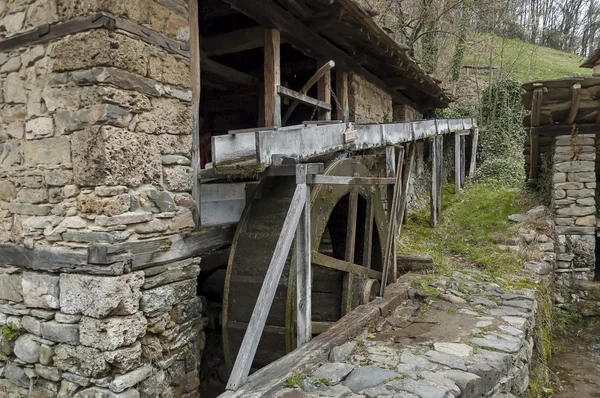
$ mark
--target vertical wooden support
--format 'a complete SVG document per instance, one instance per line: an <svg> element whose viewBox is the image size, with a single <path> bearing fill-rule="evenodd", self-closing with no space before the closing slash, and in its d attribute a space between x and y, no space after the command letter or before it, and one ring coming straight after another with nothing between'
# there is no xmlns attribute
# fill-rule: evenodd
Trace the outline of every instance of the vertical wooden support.
<svg viewBox="0 0 600 398"><path fill-rule="evenodd" d="M193 183L192 196L195 203L193 213L194 223L198 229L201 225L201 191L199 174L200 166L200 97L201 93L200 38L198 0L188 0L190 32L189 47L190 45L190 67L192 90L192 155Z"/></svg>
<svg viewBox="0 0 600 398"><path fill-rule="evenodd" d="M331 72L329 69L318 82L318 99L328 104L331 104ZM331 120L331 111L319 110L318 113L318 120Z"/></svg>
<svg viewBox="0 0 600 398"><path fill-rule="evenodd" d="M459 132L457 131L454 136L455 140L455 152L454 150L455 156L455 192L458 193L461 191L461 141Z"/></svg>
<svg viewBox="0 0 600 398"><path fill-rule="evenodd" d="M571 107L567 122L572 125L576 120L579 109L581 97L581 83L576 83L571 88L572 92L572 96Z"/></svg>
<svg viewBox="0 0 600 398"><path fill-rule="evenodd" d="M396 148L393 146L386 146L386 177L391 178L396 177ZM386 185L387 192L386 201L387 207L388 219L391 219L392 214L391 209L394 189L394 185Z"/></svg>
<svg viewBox="0 0 600 398"><path fill-rule="evenodd" d="M339 109L337 109L337 119L341 120L345 123L349 123L349 86L348 73L337 70L336 73L336 88L338 104L337 105Z"/></svg>
<svg viewBox="0 0 600 398"><path fill-rule="evenodd" d="M438 173L437 169L438 163L438 158L440 155L438 152L439 145L438 144L438 136L434 136L431 145L431 175L432 181L430 195L431 224L434 227L438 225L439 221L439 217L437 204L438 188L439 183L438 178Z"/></svg>
<svg viewBox="0 0 600 398"><path fill-rule="evenodd" d="M312 337L311 308L312 308L311 294L312 290L311 245L311 238L310 234L311 228L310 216L311 212L310 189L307 185L305 203L296 234L296 274L297 294L296 298L297 328L297 347L300 347L310 341ZM297 166L297 184L306 186L307 167L304 163Z"/></svg>
<svg viewBox="0 0 600 398"><path fill-rule="evenodd" d="M285 219L280 236L267 271L241 345L227 385L227 390L236 390L246 382L268 315L270 311L279 282L302 214L305 208L307 185L303 184L297 186Z"/></svg>
<svg viewBox="0 0 600 398"><path fill-rule="evenodd" d="M408 188L410 181L415 160L416 154L416 142L411 142L410 146L407 159L404 166L403 172L401 194L400 201L397 218L399 223L397 229L397 235L396 239L401 235L402 226L406 211L408 198ZM397 275L397 268L395 272ZM396 265L396 262L393 263Z"/></svg>
<svg viewBox="0 0 600 398"><path fill-rule="evenodd" d="M478 144L479 130L475 128L472 132L472 145L470 162L469 175L470 178L474 178L476 173Z"/></svg>
<svg viewBox="0 0 600 398"><path fill-rule="evenodd" d="M372 256L373 231L374 229L374 205L375 187L370 185L369 190L369 196L367 202L366 214L365 219L365 236L363 250L363 266L369 269L371 268Z"/></svg>
<svg viewBox="0 0 600 398"><path fill-rule="evenodd" d="M444 161L443 157L444 149L444 140L443 136L438 136L437 144L438 146L438 153L439 155L437 160L438 164L436 168L438 176L437 179L438 179L436 203L438 218L441 222L442 212L442 198L443 188L446 182L443 178L444 174Z"/></svg>
<svg viewBox="0 0 600 398"><path fill-rule="evenodd" d="M460 182L461 188L463 187L466 181L466 136L461 134L460 139Z"/></svg>
<svg viewBox="0 0 600 398"><path fill-rule="evenodd" d="M264 98L265 114L265 127L281 127L281 100L277 90L281 80L280 46L281 40L279 31L275 29L265 29L264 64L264 88L265 94Z"/></svg>
<svg viewBox="0 0 600 398"><path fill-rule="evenodd" d="M537 179L539 159L539 135L537 128L540 124L540 117L542 101L543 89L542 87L537 87L534 91L532 102L531 127L530 132L530 168L529 181L532 182Z"/></svg>
<svg viewBox="0 0 600 398"><path fill-rule="evenodd" d="M354 263L355 259L356 234L357 230L357 219L359 194L358 187L354 186L350 195L349 211L348 212L346 233L345 250L345 262ZM343 286L342 309L342 314L346 314L352 311L353 305L352 299L354 295L354 282L355 276L351 273L347 273L344 275ZM354 176L357 177L356 173Z"/></svg>

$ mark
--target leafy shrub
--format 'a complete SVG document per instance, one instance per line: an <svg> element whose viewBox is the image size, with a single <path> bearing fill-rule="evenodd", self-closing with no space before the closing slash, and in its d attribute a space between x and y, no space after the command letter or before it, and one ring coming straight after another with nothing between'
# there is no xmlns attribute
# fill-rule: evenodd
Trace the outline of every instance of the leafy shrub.
<svg viewBox="0 0 600 398"><path fill-rule="evenodd" d="M447 108L440 109L436 109L435 116L437 118L461 118L470 117L473 113L471 108L467 105L459 103L454 103Z"/></svg>
<svg viewBox="0 0 600 398"><path fill-rule="evenodd" d="M498 183L502 185L509 186L517 185L523 181L525 176L522 159L511 157L500 157L487 160L482 164L477 172L477 176L478 180L482 181Z"/></svg>

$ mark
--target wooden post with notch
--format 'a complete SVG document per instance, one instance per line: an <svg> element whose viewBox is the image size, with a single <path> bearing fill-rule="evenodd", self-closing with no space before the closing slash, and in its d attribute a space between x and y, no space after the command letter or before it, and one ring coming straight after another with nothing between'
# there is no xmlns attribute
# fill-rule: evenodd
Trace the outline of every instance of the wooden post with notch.
<svg viewBox="0 0 600 398"><path fill-rule="evenodd" d="M469 178L474 178L476 173L477 161L478 140L479 138L479 130L475 128L472 132L472 137L470 165L469 172Z"/></svg>
<svg viewBox="0 0 600 398"><path fill-rule="evenodd" d="M282 123L281 116L281 99L278 93L278 87L281 83L280 42L281 44L280 31L275 29L265 29L264 64L264 91L265 127L281 127Z"/></svg>
<svg viewBox="0 0 600 398"><path fill-rule="evenodd" d="M311 310L312 306L311 293L312 293L311 244L311 216L310 187L307 186L307 164L298 164L297 169L296 180L297 184L305 186L305 203L296 233L296 295L297 347L300 347L310 341L312 337Z"/></svg>
<svg viewBox="0 0 600 398"><path fill-rule="evenodd" d="M530 167L529 182L533 182L537 179L539 158L539 133L537 129L540 124L540 119L542 102L543 90L542 86L534 89L534 92L532 101L530 139Z"/></svg>
<svg viewBox="0 0 600 398"><path fill-rule="evenodd" d="M192 195L194 202L193 216L195 225L198 229L201 225L201 182L199 177L200 163L200 107L201 85L201 71L200 62L201 62L198 0L188 0L190 32L189 47L190 45L190 67L192 90L192 154L193 184Z"/></svg>
<svg viewBox="0 0 600 398"><path fill-rule="evenodd" d="M348 73L340 70L336 70L336 93L338 104L337 115L337 119L342 121L345 123L349 123L349 77Z"/></svg>
<svg viewBox="0 0 600 398"><path fill-rule="evenodd" d="M318 99L328 104L331 104L331 89L332 85L331 76L331 70L327 70L318 82ZM318 119L327 121L331 120L331 111L319 110L318 113Z"/></svg>
<svg viewBox="0 0 600 398"><path fill-rule="evenodd" d="M461 164L462 166L461 159L461 140L460 131L456 131L454 136L455 140L455 152L454 150L455 156L455 192L458 193L461 191Z"/></svg>

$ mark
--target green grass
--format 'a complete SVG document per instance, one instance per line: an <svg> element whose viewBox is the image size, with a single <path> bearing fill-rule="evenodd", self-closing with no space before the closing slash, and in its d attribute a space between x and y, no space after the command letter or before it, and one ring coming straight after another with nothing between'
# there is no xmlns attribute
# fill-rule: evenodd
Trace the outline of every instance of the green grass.
<svg viewBox="0 0 600 398"><path fill-rule="evenodd" d="M493 49L492 62L493 66L501 69L501 76L511 78L520 82L526 82L534 80L547 80L563 78L578 75L591 75L591 70L579 68L585 59L581 56L523 42L519 40L505 39L492 34L473 34L469 39L466 50L464 64L488 66L490 62L490 49Z"/></svg>
<svg viewBox="0 0 600 398"><path fill-rule="evenodd" d="M410 217L407 223L403 228L397 250L402 253L427 253L434 258L434 274L450 275L457 266L466 265L473 265L481 269L490 276L506 278L508 274L520 277L522 261L516 253L499 249L498 244L515 234L514 225L507 221L508 215L524 212L532 207L530 196L519 189L499 186L487 183L469 184L460 195L455 195L453 187L446 187L443 197L443 205L441 223L435 228L430 227L430 214L428 208Z"/></svg>

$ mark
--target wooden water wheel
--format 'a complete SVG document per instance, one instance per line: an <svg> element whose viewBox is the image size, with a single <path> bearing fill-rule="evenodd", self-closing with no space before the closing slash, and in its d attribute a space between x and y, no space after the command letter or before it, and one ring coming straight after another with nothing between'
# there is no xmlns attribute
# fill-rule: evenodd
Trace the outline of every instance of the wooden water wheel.
<svg viewBox="0 0 600 398"><path fill-rule="evenodd" d="M381 190L373 186L345 185L315 185L311 191L312 281L312 309L313 335L322 332L356 306L373 300L379 292L387 227L387 220L382 201ZM238 226L231 250L225 281L222 321L225 358L230 371L234 363L276 245L296 186L295 177L270 177L263 180L248 203ZM295 258L292 250L284 269L253 364L253 368L260 368L274 361L296 347ZM357 159L335 160L326 166L324 175L369 177L374 174Z"/></svg>

